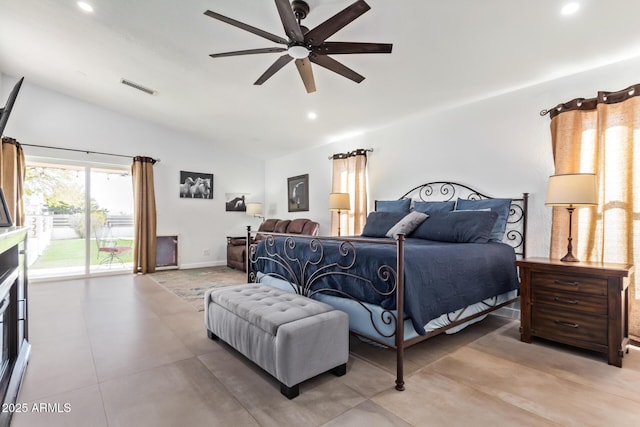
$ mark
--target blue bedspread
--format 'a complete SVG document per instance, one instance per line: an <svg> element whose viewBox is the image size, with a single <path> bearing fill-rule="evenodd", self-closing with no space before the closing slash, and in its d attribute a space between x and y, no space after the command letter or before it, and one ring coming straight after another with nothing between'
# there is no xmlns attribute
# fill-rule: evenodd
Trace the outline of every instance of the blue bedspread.
<svg viewBox="0 0 640 427"><path fill-rule="evenodd" d="M424 326L433 318L462 308L490 297L501 294L519 287L515 264L515 253L511 246L501 243L448 243L408 238L405 242L405 315L410 318L417 332L424 335ZM386 309L396 310L395 293L389 291L393 285L381 279L378 274L379 267L384 264L396 267L396 246L355 242L355 256L341 257L339 253L340 242L323 240L321 250L309 244L310 239L294 238L295 245L286 244L285 237L275 237L275 246L268 246L264 240L257 247L253 269L268 274L275 274L284 279L302 285L313 281L312 289L328 287L346 292L357 299L379 305ZM378 293L361 280L354 278L350 274L370 278ZM348 269L337 267L350 265ZM349 250L349 245L341 248ZM281 259L277 264L273 259ZM336 263L332 268L325 267ZM325 274L330 271L339 273ZM322 254L324 258L318 263Z"/></svg>

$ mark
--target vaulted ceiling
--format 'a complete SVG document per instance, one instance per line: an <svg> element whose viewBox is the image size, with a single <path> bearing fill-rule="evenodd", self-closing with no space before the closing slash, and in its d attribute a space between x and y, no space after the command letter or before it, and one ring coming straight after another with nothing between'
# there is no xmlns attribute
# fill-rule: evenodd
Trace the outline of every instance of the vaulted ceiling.
<svg viewBox="0 0 640 427"><path fill-rule="evenodd" d="M575 0L581 6L573 16L561 15L560 8L571 1L547 0L366 0L371 9L327 40L337 41L393 43L392 54L333 56L366 78L360 85L323 68L313 65L317 92L308 94L292 62L259 87L252 84L282 54L276 53L211 59L210 53L280 46L270 41L204 15L208 9L285 38L284 30L273 0L85 0L95 8L92 14L81 11L74 0L0 0L0 73L15 77L24 76L26 81L138 118L199 136L208 141L265 158L330 142L350 133L366 131L417 113L472 101L640 55L640 32L636 18L640 15L640 0ZM312 29L356 0L307 0L311 10L303 24ZM158 92L150 96L120 83L122 77ZM310 111L318 114L315 120L307 118Z"/></svg>

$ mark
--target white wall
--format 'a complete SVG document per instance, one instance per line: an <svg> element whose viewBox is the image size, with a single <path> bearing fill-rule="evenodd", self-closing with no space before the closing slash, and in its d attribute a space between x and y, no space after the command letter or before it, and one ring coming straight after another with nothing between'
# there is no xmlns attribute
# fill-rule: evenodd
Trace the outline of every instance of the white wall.
<svg viewBox="0 0 640 427"><path fill-rule="evenodd" d="M31 84L26 78L4 133L22 143L98 151L132 156L141 155L161 159L154 167L154 172L158 218L158 234L180 234L180 263L183 268L226 264L226 235L245 235L247 225L258 225L260 221L238 212L225 212L225 193L251 193L249 200L264 200L264 162L239 153L222 150L212 141L208 141L124 116L114 112ZM179 199L179 174L181 170L214 174L214 200ZM35 156L72 159L111 164L131 164L131 159L24 147L26 157ZM0 99L5 99L17 79L1 75ZM206 249L210 255L203 255Z"/></svg>
<svg viewBox="0 0 640 427"><path fill-rule="evenodd" d="M540 110L574 98L595 96L597 90L618 90L638 82L640 59L634 59L516 91L445 111L420 114L340 142L322 146L264 162L221 149L212 141L207 141L123 116L108 110L32 85L26 79L5 133L25 143L111 152L128 155L145 155L162 159L154 168L155 174L159 234L179 233L182 240L181 266L188 267L221 264L225 263L225 236L244 233L245 225L258 225L259 221L240 213L225 213L224 208L224 193L239 192L251 193L250 200L265 200L265 216L283 218L306 217L319 221L321 234L329 234L328 194L331 190L331 162L326 158L331 154L358 148L374 148L369 157L370 200L397 198L412 187L431 180L452 180L472 185L482 191L498 197L517 196L523 192L531 193L528 253L533 256L548 255L551 210L544 206L547 178L553 171L548 117L539 117ZM179 170L214 173L214 201L179 199L178 194ZM310 212L287 213L286 189L287 178L307 173L310 177ZM129 164L130 160L81 154L79 158L100 162ZM0 75L0 99L5 99L16 79ZM25 148L26 155L73 157L69 153ZM205 248L211 251L209 256L202 255Z"/></svg>
<svg viewBox="0 0 640 427"><path fill-rule="evenodd" d="M530 192L530 208L527 251L530 256L548 256L551 214L550 209L544 206L548 176L553 173L548 116L540 117L539 111L578 97L594 97L598 90L619 90L638 82L640 59L635 59L570 76L448 110L422 114L366 133L350 140L323 146L266 162L266 201L270 208L269 216L280 217L307 216L321 223L321 234L329 234L330 215L327 205L331 184L331 162L326 158L331 154L357 148L374 148L369 157L370 200L398 198L406 191L425 182L436 180L450 180L471 185L481 191L496 197L517 197L523 192ZM286 177L305 173L310 174L310 212L289 214L286 207Z"/></svg>

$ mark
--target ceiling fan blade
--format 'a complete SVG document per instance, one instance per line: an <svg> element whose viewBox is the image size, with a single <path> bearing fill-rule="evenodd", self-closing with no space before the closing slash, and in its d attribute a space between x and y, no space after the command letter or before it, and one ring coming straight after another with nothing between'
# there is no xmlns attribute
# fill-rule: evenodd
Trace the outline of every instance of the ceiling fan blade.
<svg viewBox="0 0 640 427"><path fill-rule="evenodd" d="M210 17L221 21L244 30L272 41L282 44L288 44L289 41L281 37L257 28L233 19L208 10L203 13Z"/></svg>
<svg viewBox="0 0 640 427"><path fill-rule="evenodd" d="M313 46L318 46L321 44L328 38L369 10L370 6L363 0L359 0L354 3L332 17L317 26L306 34L305 38L305 42Z"/></svg>
<svg viewBox="0 0 640 427"><path fill-rule="evenodd" d="M304 37L300 28L300 26L296 18L289 0L274 0L283 25L285 32L289 38L293 41L298 42L304 42Z"/></svg>
<svg viewBox="0 0 640 427"><path fill-rule="evenodd" d="M213 58L235 56L256 54L282 52L287 50L286 48L274 47L271 48L250 49L248 50L235 51L220 53L212 54L208 55Z"/></svg>
<svg viewBox="0 0 640 427"><path fill-rule="evenodd" d="M383 43L370 43L348 42L326 42L321 45L313 48L313 51L319 54L353 54L376 53L391 53L393 44Z"/></svg>
<svg viewBox="0 0 640 427"><path fill-rule="evenodd" d="M259 78L253 85L260 85L262 84L293 59L290 55L284 54L275 61Z"/></svg>
<svg viewBox="0 0 640 427"><path fill-rule="evenodd" d="M311 64L308 58L304 58L302 59L296 59L295 62L306 89L307 93L312 93L316 91L316 88L312 70Z"/></svg>
<svg viewBox="0 0 640 427"><path fill-rule="evenodd" d="M363 76L357 73L334 59L330 57L325 55L320 55L312 54L308 57L310 61L315 63L334 72L343 76L357 83L359 83L365 79Z"/></svg>

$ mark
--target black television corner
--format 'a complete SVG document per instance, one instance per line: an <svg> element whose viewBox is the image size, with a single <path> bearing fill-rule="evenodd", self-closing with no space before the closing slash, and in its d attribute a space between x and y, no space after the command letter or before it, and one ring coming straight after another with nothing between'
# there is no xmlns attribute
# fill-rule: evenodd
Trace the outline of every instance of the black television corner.
<svg viewBox="0 0 640 427"><path fill-rule="evenodd" d="M2 136L6 125L17 97L24 79L23 76L14 86L14 87L10 93L7 101L4 107L0 109L0 136Z"/></svg>

